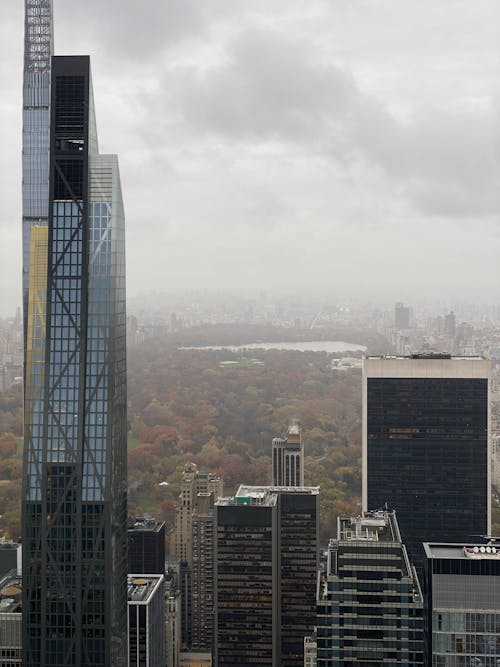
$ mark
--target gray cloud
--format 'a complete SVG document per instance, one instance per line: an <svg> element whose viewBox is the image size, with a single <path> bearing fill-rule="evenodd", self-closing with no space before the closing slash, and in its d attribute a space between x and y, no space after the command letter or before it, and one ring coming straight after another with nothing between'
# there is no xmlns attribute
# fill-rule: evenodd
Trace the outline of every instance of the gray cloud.
<svg viewBox="0 0 500 667"><path fill-rule="evenodd" d="M77 26L85 26L85 32L79 31L78 39L89 44L96 44L101 51L112 57L111 63L116 67L130 66L131 61L138 65L143 64L160 53L165 49L192 35L199 34L205 30L205 21L197 6L196 0L170 0L166 1L150 0L85 0L85 2L66 2L66 6L56 5L56 19L61 18L57 32L64 35L63 39L70 42Z"/></svg>
<svg viewBox="0 0 500 667"><path fill-rule="evenodd" d="M246 291L272 285L274 289L381 294L406 299L405 294L483 292L497 299L499 234L499 63L498 4L493 0L335 0L167 0L56 0L56 46L58 53L91 53L101 150L120 154L128 224L129 292L148 291L153 283L166 289L231 286ZM3 10L0 32L2 71L0 184L0 311L19 302L22 3L10 3Z"/></svg>
<svg viewBox="0 0 500 667"><path fill-rule="evenodd" d="M179 121L182 134L218 135L225 141L260 143L273 139L306 147L313 154L329 153L331 159L343 163L364 159L386 172L396 182L395 192L406 193L424 213L453 217L483 216L500 213L500 138L496 108L470 110L440 109L428 105L417 108L407 122L399 120L373 96L361 91L349 71L321 61L318 53L305 42L266 28L253 29L242 32L228 44L224 61L204 71L195 65L175 67L165 70L159 91L145 98L145 106L157 109L170 109ZM168 113L159 122L160 127L171 122L173 116Z"/></svg>

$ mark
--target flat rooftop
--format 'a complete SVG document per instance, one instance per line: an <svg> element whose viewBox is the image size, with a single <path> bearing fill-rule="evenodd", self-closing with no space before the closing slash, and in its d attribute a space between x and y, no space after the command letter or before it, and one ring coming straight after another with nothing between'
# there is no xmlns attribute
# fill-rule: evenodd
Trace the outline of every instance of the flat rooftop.
<svg viewBox="0 0 500 667"><path fill-rule="evenodd" d="M359 516L353 517L339 517L337 527L339 541L388 542L402 542L394 512L381 511L368 511Z"/></svg>
<svg viewBox="0 0 500 667"><path fill-rule="evenodd" d="M163 575L139 574L129 574L127 580L127 598L129 604L147 604L149 600L164 580Z"/></svg>
<svg viewBox="0 0 500 667"><path fill-rule="evenodd" d="M500 542L497 543L493 541L487 544L471 544L435 543L424 543L424 550L427 558L444 559L477 560L500 560Z"/></svg>
<svg viewBox="0 0 500 667"><path fill-rule="evenodd" d="M259 506L266 507L272 507L277 505L277 496L278 495L263 491L260 493L250 493L247 495L242 495L239 490L236 496L218 498L214 505L219 507L228 506L251 506L255 507Z"/></svg>
<svg viewBox="0 0 500 667"><path fill-rule="evenodd" d="M149 517L129 517L128 524L128 530L146 531L155 532L159 532L166 523L158 521L156 519Z"/></svg>
<svg viewBox="0 0 500 667"><path fill-rule="evenodd" d="M295 493L307 495L319 495L319 487L279 486L258 486L240 485L236 494L236 497L246 496L253 497L261 497L267 493Z"/></svg>

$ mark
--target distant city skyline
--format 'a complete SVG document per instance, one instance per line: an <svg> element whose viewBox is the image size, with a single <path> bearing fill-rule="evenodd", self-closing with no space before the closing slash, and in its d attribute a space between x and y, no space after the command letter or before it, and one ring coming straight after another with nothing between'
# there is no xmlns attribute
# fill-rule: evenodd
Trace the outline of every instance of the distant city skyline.
<svg viewBox="0 0 500 667"><path fill-rule="evenodd" d="M271 286L277 292L375 297L408 302L440 292L445 298L495 299L500 280L499 251L500 165L498 154L500 85L497 74L500 49L497 32L500 16L495 0L420 2L383 0L328 3L324 0L263 2L175 0L169 4L108 0L105 7L96 1L65 0L54 7L60 30L55 44L58 52L97 54L94 76L104 151L127 144L121 168L130 223L128 230L128 271L130 296L149 291L152 286L222 289L229 283L238 294ZM22 299L18 266L21 260L20 218L21 162L19 153L22 59L22 3L5 3L0 29L2 56L2 154L0 158L0 315L12 312Z"/></svg>

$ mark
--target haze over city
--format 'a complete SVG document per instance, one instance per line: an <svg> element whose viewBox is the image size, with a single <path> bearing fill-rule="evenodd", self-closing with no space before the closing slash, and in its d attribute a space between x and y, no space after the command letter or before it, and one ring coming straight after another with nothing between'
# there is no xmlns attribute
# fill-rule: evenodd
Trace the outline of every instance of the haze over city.
<svg viewBox="0 0 500 667"><path fill-rule="evenodd" d="M56 4L56 53L93 53L93 75L103 152L120 149L127 218L128 288L130 298L159 286L166 291L226 288L245 294L268 288L276 292L407 300L433 298L496 301L499 281L500 139L498 119L500 115L498 5L492 0L464 0L297 2L288 0L245 2L238 0L153 2L70 0ZM11 315L20 303L21 221L21 95L23 6L12 2L2 7L1 40L2 73L0 184L0 316Z"/></svg>

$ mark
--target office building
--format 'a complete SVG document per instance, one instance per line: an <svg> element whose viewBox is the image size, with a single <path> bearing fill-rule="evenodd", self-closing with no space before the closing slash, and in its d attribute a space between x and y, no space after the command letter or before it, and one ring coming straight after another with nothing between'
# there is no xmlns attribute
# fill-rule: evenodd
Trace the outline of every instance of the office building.
<svg viewBox="0 0 500 667"><path fill-rule="evenodd" d="M395 304L394 319L394 323L395 329L402 330L408 330L410 327L410 308L402 303L399 302Z"/></svg>
<svg viewBox="0 0 500 667"><path fill-rule="evenodd" d="M338 519L337 539L330 541L326 566L321 576L318 589L317 648L317 667L349 666L368 667L375 665L403 665L410 667L423 665L424 643L423 599L417 576L410 563L399 533L395 512L366 512L360 517Z"/></svg>
<svg viewBox="0 0 500 667"><path fill-rule="evenodd" d="M273 486L285 486L289 487L304 486L304 448L302 440L302 434L299 420L294 420L289 427L287 438L283 438L277 437L273 439L272 444L273 474Z"/></svg>
<svg viewBox="0 0 500 667"><path fill-rule="evenodd" d="M22 619L21 596L21 580L19 575L15 569L0 579L0 667L17 667L22 665L22 654L21 637Z"/></svg>
<svg viewBox="0 0 500 667"><path fill-rule="evenodd" d="M179 505L176 511L173 535L172 551L179 561L184 561L191 565L192 559L192 514L197 508L199 494L210 493L212 507L215 500L223 495L223 479L219 474L199 472L195 464L191 463L186 466L183 472L181 483L181 492L179 496Z"/></svg>
<svg viewBox="0 0 500 667"><path fill-rule="evenodd" d="M305 487L262 487L240 486L235 497L220 499L216 504L214 663L221 667L228 665L271 667L304 667L304 636L312 634L316 619L316 605L318 489Z"/></svg>
<svg viewBox="0 0 500 667"><path fill-rule="evenodd" d="M127 657L127 530L125 300L124 216L117 157L98 153L89 56L51 57L51 2L26 0L25 105L47 103L50 108L50 140L47 144L46 105L40 112L40 126L29 113L24 128L24 171L32 181L24 190L25 262L29 263L26 320L25 374L25 427L23 504L23 665L27 667L126 666ZM29 197L37 197L37 210L29 217ZM46 145L49 151L49 169L45 168ZM48 173L48 195L42 186ZM46 82L50 80L50 100L47 96Z"/></svg>
<svg viewBox="0 0 500 667"><path fill-rule="evenodd" d="M491 455L489 433L489 399L490 361L480 357L453 357L449 355L414 355L409 357L370 357L364 360L363 369L363 510L386 508L396 510L403 541L420 575L423 571L424 554L421 542L443 540L453 542L466 542L477 534L489 534L490 520Z"/></svg>
<svg viewBox="0 0 500 667"><path fill-rule="evenodd" d="M153 575L129 574L128 579L127 593L128 599L128 646L129 658L128 667L165 667L164 625L165 620L165 601L164 578L161 574Z"/></svg>
<svg viewBox="0 0 500 667"><path fill-rule="evenodd" d="M214 510L211 506L211 493L198 494L197 508L192 515L192 561L191 584L191 627L192 637L191 644L193 651L200 652L211 651L213 638L214 592L213 566L214 556L213 552L214 548Z"/></svg>
<svg viewBox="0 0 500 667"><path fill-rule="evenodd" d="M161 574L165 572L165 523L157 521L150 517L129 517L128 526L128 572L140 572L146 574Z"/></svg>
<svg viewBox="0 0 500 667"><path fill-rule="evenodd" d="M500 545L494 542L480 544L472 542L467 544L429 543L424 544L426 559L426 596L427 664L431 667L497 667L500 663Z"/></svg>

